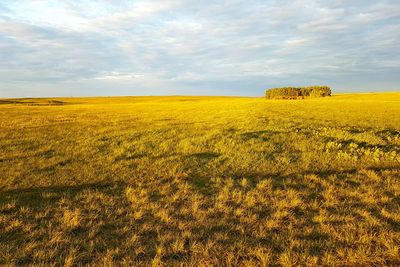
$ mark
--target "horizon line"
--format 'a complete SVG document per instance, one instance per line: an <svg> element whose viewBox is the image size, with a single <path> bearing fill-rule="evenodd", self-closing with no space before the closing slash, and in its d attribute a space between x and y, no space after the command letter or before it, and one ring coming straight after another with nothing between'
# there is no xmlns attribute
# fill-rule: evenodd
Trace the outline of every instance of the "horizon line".
<svg viewBox="0 0 400 267"><path fill-rule="evenodd" d="M114 98L121 97L215 97L238 98L264 98L264 95L257 96L243 95L204 95L186 94L188 95L182 94L178 94L164 95L152 94L150 95L94 95L72 96L35 96L13 97L0 97L0 99L37 99L60 98L111 98L116 97ZM332 95L345 95L368 94L381 94L400 93L400 89L396 91L368 91L356 92L344 92L332 93Z"/></svg>

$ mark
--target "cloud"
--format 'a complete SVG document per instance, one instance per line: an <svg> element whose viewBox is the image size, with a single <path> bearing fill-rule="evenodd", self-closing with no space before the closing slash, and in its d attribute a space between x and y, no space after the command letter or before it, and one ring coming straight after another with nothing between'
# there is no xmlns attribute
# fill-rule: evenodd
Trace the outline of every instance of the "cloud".
<svg viewBox="0 0 400 267"><path fill-rule="evenodd" d="M102 80L126 80L139 79L144 77L144 75L142 74L131 74L127 73L111 72L111 73L96 77L93 79Z"/></svg>
<svg viewBox="0 0 400 267"><path fill-rule="evenodd" d="M260 95L265 87L319 83L327 83L341 90L351 90L357 77L358 89L369 90L384 84L387 90L400 88L400 53L400 3L396 1L325 1L321 0L269 1L134 1L11 1L0 5L0 96L10 96L23 94L50 95L131 94L168 94L172 93L229 94L230 87L237 95Z"/></svg>

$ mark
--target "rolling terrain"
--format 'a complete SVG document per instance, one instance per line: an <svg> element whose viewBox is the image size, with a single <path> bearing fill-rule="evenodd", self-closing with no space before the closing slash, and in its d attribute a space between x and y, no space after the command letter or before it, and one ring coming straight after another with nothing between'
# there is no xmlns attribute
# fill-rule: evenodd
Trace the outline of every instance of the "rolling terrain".
<svg viewBox="0 0 400 267"><path fill-rule="evenodd" d="M116 97L86 98L0 99L0 264L87 265L198 265L248 265L252 266L343 265L400 265L400 93L335 94L325 98L297 100L267 100L263 98L223 97Z"/></svg>

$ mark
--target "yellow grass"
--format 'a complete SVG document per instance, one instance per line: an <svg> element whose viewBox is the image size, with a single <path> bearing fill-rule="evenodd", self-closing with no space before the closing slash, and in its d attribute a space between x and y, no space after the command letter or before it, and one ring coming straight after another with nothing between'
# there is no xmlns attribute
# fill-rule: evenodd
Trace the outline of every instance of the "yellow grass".
<svg viewBox="0 0 400 267"><path fill-rule="evenodd" d="M400 265L400 93L376 94L335 95L328 98L286 101L257 98L199 97L137 97L30 99L0 99L0 264L85 265L179 265L197 266L222 265L274 266L323 265Z"/></svg>

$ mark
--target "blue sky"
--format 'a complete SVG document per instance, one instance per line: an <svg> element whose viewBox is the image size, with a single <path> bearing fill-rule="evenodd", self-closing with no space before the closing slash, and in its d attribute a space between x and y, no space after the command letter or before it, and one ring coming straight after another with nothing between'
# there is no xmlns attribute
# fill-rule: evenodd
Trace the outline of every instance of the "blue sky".
<svg viewBox="0 0 400 267"><path fill-rule="evenodd" d="M361 0L347 0L325 1L321 0L239 1L235 0L225 1L164 0L160 1L85 1L0 0L0 97L63 96L122 95L238 95L261 96L265 88L281 86L330 85L335 92L382 91L400 91L400 0L377 1Z"/></svg>

